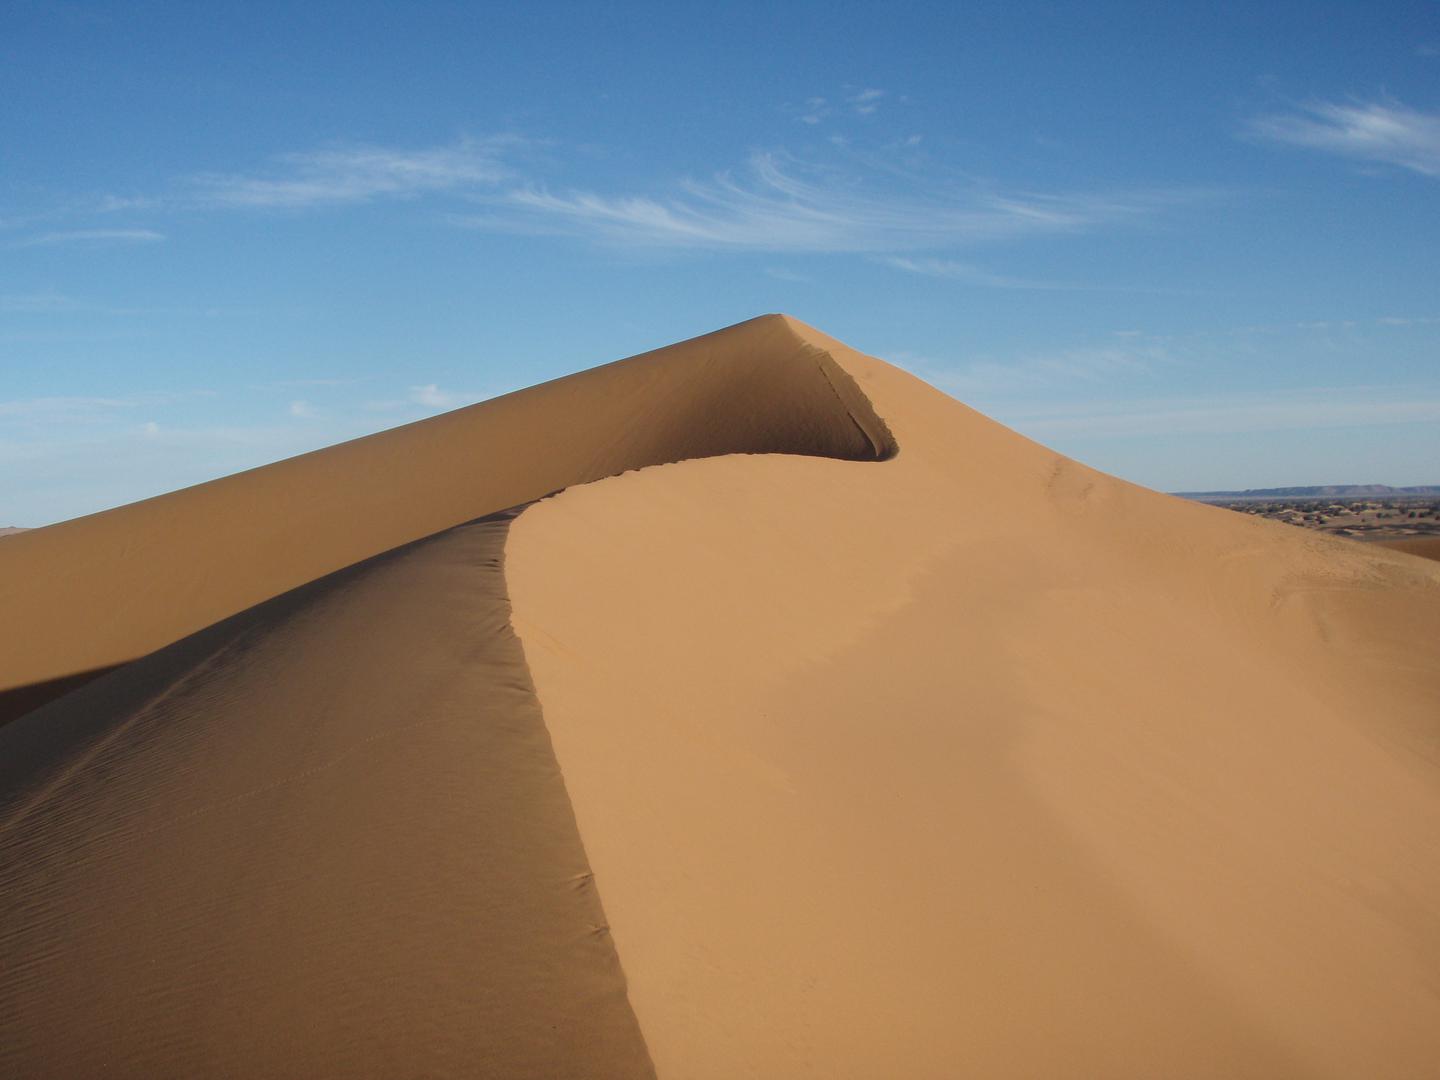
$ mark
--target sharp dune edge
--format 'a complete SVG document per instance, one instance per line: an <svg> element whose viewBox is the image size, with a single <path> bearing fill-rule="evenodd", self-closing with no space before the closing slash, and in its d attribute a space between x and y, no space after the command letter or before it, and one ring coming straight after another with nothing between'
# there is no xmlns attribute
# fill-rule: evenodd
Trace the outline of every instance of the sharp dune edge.
<svg viewBox="0 0 1440 1080"><path fill-rule="evenodd" d="M0 1075L824 1076L1433 1076L1440 1033L1440 565L1160 496L1082 467L1009 432L902 372L783 317L772 316L406 428L83 520L9 537L0 548L0 681L18 718L0 730Z"/></svg>
<svg viewBox="0 0 1440 1080"><path fill-rule="evenodd" d="M265 599L377 554L456 525L569 487L648 465L728 453L793 453L864 459L890 454L890 438L868 403L826 353L803 341L779 318L759 320L362 439L103 513L8 537L0 556L0 609L24 614L23 623L0 630L0 722L44 703L48 685L122 664Z"/></svg>

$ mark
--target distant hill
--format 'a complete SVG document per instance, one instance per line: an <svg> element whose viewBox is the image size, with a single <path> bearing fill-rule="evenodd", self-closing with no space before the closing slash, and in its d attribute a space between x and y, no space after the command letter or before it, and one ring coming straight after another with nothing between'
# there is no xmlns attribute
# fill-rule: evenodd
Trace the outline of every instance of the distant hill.
<svg viewBox="0 0 1440 1080"><path fill-rule="evenodd" d="M8 535L26 531L24 528L18 527L0 527L0 536Z"/></svg>
<svg viewBox="0 0 1440 1080"><path fill-rule="evenodd" d="M1174 492L1180 497L1202 501L1253 499L1338 499L1440 496L1440 485L1397 487L1380 484L1305 486L1223 491L1189 492Z"/></svg>

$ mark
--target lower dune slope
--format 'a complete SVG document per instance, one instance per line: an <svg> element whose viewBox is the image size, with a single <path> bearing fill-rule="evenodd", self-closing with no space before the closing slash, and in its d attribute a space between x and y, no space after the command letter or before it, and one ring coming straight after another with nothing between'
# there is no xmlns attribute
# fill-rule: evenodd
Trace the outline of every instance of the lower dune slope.
<svg viewBox="0 0 1440 1080"><path fill-rule="evenodd" d="M500 562L510 514L454 529L284 595L118 671L0 730L0 1075L18 1077L426 1076L639 1077L652 1075L519 644L510 630Z"/></svg>
<svg viewBox="0 0 1440 1080"><path fill-rule="evenodd" d="M719 458L668 465L569 490L526 511L506 545L513 614L605 902L640 1024L660 1076L687 1077L1429 1077L1440 1053L1440 566L1416 558L1314 535L1145 491L1067 461L997 426L905 374L817 335L888 422L902 452L878 469L804 458Z"/></svg>

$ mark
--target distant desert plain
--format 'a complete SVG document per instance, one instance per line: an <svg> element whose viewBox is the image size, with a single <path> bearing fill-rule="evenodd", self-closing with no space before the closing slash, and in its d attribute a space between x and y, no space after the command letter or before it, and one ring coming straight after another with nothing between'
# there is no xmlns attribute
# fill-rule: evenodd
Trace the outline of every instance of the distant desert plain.
<svg viewBox="0 0 1440 1080"><path fill-rule="evenodd" d="M1435 518L1383 505L1242 512L1148 491L1051 452L903 372L785 316L773 315L394 430L0 542L0 956L0 1076L853 1077L1434 1077L1440 1050L1440 564L1404 551ZM1331 533L1383 524L1415 530L1389 547Z"/></svg>
<svg viewBox="0 0 1440 1080"><path fill-rule="evenodd" d="M1186 494L1192 498L1239 512L1340 537L1380 544L1384 547L1440 560L1440 486L1393 488L1382 485L1337 485L1328 487L1276 489L1241 492L1217 492Z"/></svg>

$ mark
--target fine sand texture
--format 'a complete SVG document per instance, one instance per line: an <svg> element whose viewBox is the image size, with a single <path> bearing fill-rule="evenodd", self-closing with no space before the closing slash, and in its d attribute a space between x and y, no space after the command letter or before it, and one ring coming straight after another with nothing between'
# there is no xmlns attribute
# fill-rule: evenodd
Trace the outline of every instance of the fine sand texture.
<svg viewBox="0 0 1440 1080"><path fill-rule="evenodd" d="M362 563L210 627L0 729L0 1075L18 1077L647 1076L650 1068L518 642L510 629L500 566L510 515L496 515Z"/></svg>
<svg viewBox="0 0 1440 1080"><path fill-rule="evenodd" d="M1421 538L1378 541L1378 545L1388 549L1402 552L1434 560L1440 560L1440 537L1421 537Z"/></svg>
<svg viewBox="0 0 1440 1080"><path fill-rule="evenodd" d="M783 316L771 316L447 416L0 543L0 600L13 606L0 655L16 718L0 729L0 1075L880 1077L1431 1077L1440 1043L1440 565L1402 552L1320 536L1143 490L1074 463L1010 432L908 375Z"/></svg>

